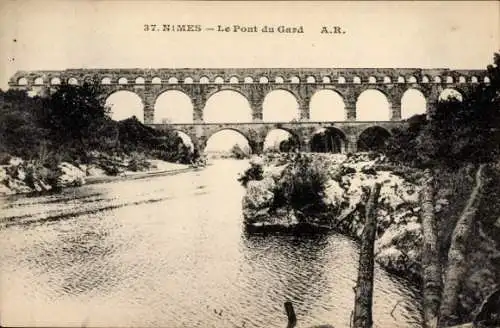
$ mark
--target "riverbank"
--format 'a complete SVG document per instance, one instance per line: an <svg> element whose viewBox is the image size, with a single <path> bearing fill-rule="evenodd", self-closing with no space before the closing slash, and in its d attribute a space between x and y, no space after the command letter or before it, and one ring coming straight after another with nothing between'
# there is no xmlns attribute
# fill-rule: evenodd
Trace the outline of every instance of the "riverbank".
<svg viewBox="0 0 500 328"><path fill-rule="evenodd" d="M35 192L44 192L83 185L116 181L126 179L138 179L150 176L156 176L186 172L195 168L189 165L169 162L155 159L138 158L131 156L117 156L113 157L95 153L91 163L85 164L62 162L52 169L39 165L34 161L26 161L13 156L6 165L0 166L0 196L19 194L27 194Z"/></svg>
<svg viewBox="0 0 500 328"><path fill-rule="evenodd" d="M359 241L363 229L365 205L370 188L376 181L382 185L377 212L377 233L374 253L376 262L388 271L415 282L421 282L422 232L420 215L419 194L422 184L422 171L389 163L383 156L365 153L347 156L338 154L269 154L263 157L251 159L251 168L246 175L246 192L243 201L245 225L251 231L303 231L307 226L307 233L313 233L317 230L332 229ZM477 217L471 242L476 248L470 252L465 283L460 294L459 312L467 320L485 298L500 281L500 241L497 236L500 230L500 221L494 209L498 207L498 191L489 190L484 193L484 205ZM436 177L435 211L439 226L440 254L442 264L446 263L449 243L455 224L467 201L473 181L470 177L475 170L466 167L460 172L439 172ZM500 170L492 168L489 179L496 185L494 177ZM314 203L314 208L306 206Z"/></svg>
<svg viewBox="0 0 500 328"><path fill-rule="evenodd" d="M322 229L333 229L359 241L363 229L364 209L368 190L373 183L380 182L382 186L377 215L378 219L377 230L376 261L390 271L415 279L420 280L420 254L421 240L418 197L420 188L418 173L412 182L389 170L381 170L377 168L384 164L384 158L367 154L355 155L349 157L344 155L306 154L300 155L310 159L309 170L312 166L324 181L324 190L320 191L320 207L314 211L296 208L293 203L282 206L279 204L277 192L290 176L297 173L297 168L291 166L293 154L273 154L260 159L253 159L252 166L262 165L263 169L262 179L249 181L247 187L247 192L243 200L244 217L247 228L253 231L266 230L303 230L305 226L312 226L311 230ZM296 185L289 185L285 188L301 188ZM447 200L442 199L439 204L447 204Z"/></svg>

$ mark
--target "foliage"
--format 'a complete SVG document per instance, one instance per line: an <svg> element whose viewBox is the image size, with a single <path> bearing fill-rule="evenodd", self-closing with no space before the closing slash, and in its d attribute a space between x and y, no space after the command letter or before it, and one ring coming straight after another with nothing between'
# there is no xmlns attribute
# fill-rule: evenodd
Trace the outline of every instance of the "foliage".
<svg viewBox="0 0 500 328"><path fill-rule="evenodd" d="M133 152L141 153L148 156L174 162L190 163L194 154L182 141L175 131L167 127L163 132L148 127L139 122L135 117L118 122L111 120L99 83L87 83L80 85L61 84L54 93L45 97L30 97L23 91L10 90L6 92L0 91L0 153L4 159L11 155L30 160L37 160L43 167L56 168L61 161L86 163L91 159L90 153L96 151L111 155L127 154Z"/></svg>
<svg viewBox="0 0 500 328"><path fill-rule="evenodd" d="M325 209L323 200L324 196L325 186L328 178L325 172L312 162L312 158L299 153L291 164L286 167L276 185L274 192L275 196L274 201L273 208L287 207L292 208L301 212L305 212L313 214L322 212Z"/></svg>
<svg viewBox="0 0 500 328"><path fill-rule="evenodd" d="M454 168L467 163L481 163L490 162L500 155L500 54L494 54L494 65L488 66L488 74L491 80L490 84L480 83L460 101L452 98L432 104L432 109L428 120L422 116L415 117L408 121L408 128L396 132L390 140L387 153L392 160L403 161L411 165L422 167L448 166Z"/></svg>
<svg viewBox="0 0 500 328"><path fill-rule="evenodd" d="M263 179L263 168L261 164L259 163L255 163L251 162L249 167L238 179L242 186L246 187L249 181L256 180L258 181Z"/></svg>
<svg viewBox="0 0 500 328"><path fill-rule="evenodd" d="M249 153L244 151L239 145L240 144L234 144L230 151L232 157L236 159L242 159L249 158Z"/></svg>
<svg viewBox="0 0 500 328"><path fill-rule="evenodd" d="M41 99L28 97L26 93L21 91L10 90L6 92L0 91L0 153L4 153L3 157L10 155L26 158L31 158L38 153L38 149L44 140L46 140L48 131L38 124L36 115L42 104Z"/></svg>

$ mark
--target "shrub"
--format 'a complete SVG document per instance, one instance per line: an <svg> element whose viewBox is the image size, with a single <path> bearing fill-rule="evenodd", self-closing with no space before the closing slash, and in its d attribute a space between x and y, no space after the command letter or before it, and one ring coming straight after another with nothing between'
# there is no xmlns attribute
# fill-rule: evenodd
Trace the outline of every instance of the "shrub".
<svg viewBox="0 0 500 328"><path fill-rule="evenodd" d="M252 162L250 166L238 179L242 186L246 187L249 181L256 180L258 181L263 179L263 169L261 164L253 163Z"/></svg>
<svg viewBox="0 0 500 328"><path fill-rule="evenodd" d="M249 157L249 154L240 148L239 144L234 144L230 151L231 157L237 159L244 159Z"/></svg>
<svg viewBox="0 0 500 328"><path fill-rule="evenodd" d="M300 156L300 153L294 161L283 172L278 182L274 191L275 197L273 208L286 207L292 208L301 212L314 213L319 213L326 208L323 201L326 182L328 178L326 172L313 163L312 159L306 156Z"/></svg>

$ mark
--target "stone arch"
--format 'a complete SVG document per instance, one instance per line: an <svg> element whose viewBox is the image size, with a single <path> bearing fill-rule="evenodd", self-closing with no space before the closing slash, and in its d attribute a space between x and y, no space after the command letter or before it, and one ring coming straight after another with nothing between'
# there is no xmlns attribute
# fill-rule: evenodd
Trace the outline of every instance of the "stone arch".
<svg viewBox="0 0 500 328"><path fill-rule="evenodd" d="M411 88L406 90L403 95L401 99L401 119L407 119L413 116L426 113L427 109L427 101L423 93L419 90L415 88Z"/></svg>
<svg viewBox="0 0 500 328"><path fill-rule="evenodd" d="M106 103L106 106L110 108L110 115L112 119L117 120L121 120L136 116L139 121L144 122L144 106L142 100L139 95L134 92L126 90L116 90L107 95L105 103Z"/></svg>
<svg viewBox="0 0 500 328"><path fill-rule="evenodd" d="M323 153L325 152L332 153L345 153L347 149L347 138L345 133L341 130L337 128L333 127L328 127L319 129L312 134L310 141L310 148L311 152L319 152Z"/></svg>
<svg viewBox="0 0 500 328"><path fill-rule="evenodd" d="M441 92L438 98L439 101L443 101L453 99L453 98L458 100L461 101L463 100L463 94L459 91L453 88L447 88L442 91Z"/></svg>
<svg viewBox="0 0 500 328"><path fill-rule="evenodd" d="M371 75L368 79L368 83L373 84L377 82L377 81L376 77L372 76Z"/></svg>
<svg viewBox="0 0 500 328"><path fill-rule="evenodd" d="M118 80L118 84L122 85L127 84L128 84L128 82L127 78L123 77L122 77Z"/></svg>
<svg viewBox="0 0 500 328"><path fill-rule="evenodd" d="M352 83L356 84L360 84L361 82L361 78L358 76L354 76L352 82Z"/></svg>
<svg viewBox="0 0 500 328"><path fill-rule="evenodd" d="M37 77L36 79L35 77L34 84L35 85L43 85L44 83L44 81L42 77Z"/></svg>
<svg viewBox="0 0 500 328"><path fill-rule="evenodd" d="M244 151L248 152L249 154L253 153L253 148L255 141L250 139L245 133L235 128L222 128L213 131L206 135L206 144L203 150L206 153L213 153L218 152L229 153L232 147L236 144Z"/></svg>
<svg viewBox="0 0 500 328"><path fill-rule="evenodd" d="M478 78L476 76L472 76L471 79L471 83L478 83Z"/></svg>
<svg viewBox="0 0 500 328"><path fill-rule="evenodd" d="M265 84L269 83L269 79L265 76L261 76L259 79L259 83L261 84Z"/></svg>
<svg viewBox="0 0 500 328"><path fill-rule="evenodd" d="M275 79L275 83L278 84L283 84L284 82L284 81L283 77L279 76L278 75Z"/></svg>
<svg viewBox="0 0 500 328"><path fill-rule="evenodd" d="M322 80L322 81L324 84L328 84L332 83L332 80L330 76L324 76Z"/></svg>
<svg viewBox="0 0 500 328"><path fill-rule="evenodd" d="M239 82L239 81L238 77L234 76L231 76L229 80L229 83L232 84L238 84Z"/></svg>
<svg viewBox="0 0 500 328"><path fill-rule="evenodd" d="M154 85L162 84L162 81L160 77L153 77L151 81L151 84L156 84Z"/></svg>
<svg viewBox="0 0 500 328"><path fill-rule="evenodd" d="M111 84L111 78L109 77L105 77L101 80L101 84L103 85L107 85Z"/></svg>
<svg viewBox="0 0 500 328"><path fill-rule="evenodd" d="M339 76L337 80L338 83L341 84L345 84L346 82L346 81L345 77L341 76Z"/></svg>
<svg viewBox="0 0 500 328"><path fill-rule="evenodd" d="M72 85L76 85L78 84L78 80L76 78L72 77L68 79L68 84Z"/></svg>
<svg viewBox="0 0 500 328"><path fill-rule="evenodd" d="M200 76L199 83L202 84L208 84L210 82L208 77L206 76L202 76L201 78Z"/></svg>
<svg viewBox="0 0 500 328"><path fill-rule="evenodd" d="M252 121L252 109L248 99L241 91L232 89L226 89L217 91L209 96L203 110L203 120L207 123L247 123Z"/></svg>
<svg viewBox="0 0 500 328"><path fill-rule="evenodd" d="M295 84L299 84L300 82L300 78L296 76L291 76L290 79L290 83Z"/></svg>
<svg viewBox="0 0 500 328"><path fill-rule="evenodd" d="M185 84L193 84L194 82L193 78L191 77L186 77L183 82Z"/></svg>
<svg viewBox="0 0 500 328"><path fill-rule="evenodd" d="M263 109L263 122L287 122L300 119L300 115L298 99L296 95L292 91L285 89L274 89L267 94L264 99L262 107Z"/></svg>
<svg viewBox="0 0 500 328"><path fill-rule="evenodd" d="M391 107L387 95L383 91L374 88L370 88L362 92L359 96L356 103L356 121L387 121L391 120L392 116Z"/></svg>
<svg viewBox="0 0 500 328"><path fill-rule="evenodd" d="M60 85L61 83L61 79L58 77L54 77L50 80L50 84L53 85Z"/></svg>
<svg viewBox="0 0 500 328"><path fill-rule="evenodd" d="M428 76L427 75L423 75L425 76L422 76L422 83L429 83L429 81L430 81Z"/></svg>
<svg viewBox="0 0 500 328"><path fill-rule="evenodd" d="M442 80L440 76L435 76L434 79L434 83L442 83Z"/></svg>
<svg viewBox="0 0 500 328"><path fill-rule="evenodd" d="M388 76L384 76L383 81L383 83L388 84L392 82L392 79Z"/></svg>
<svg viewBox="0 0 500 328"><path fill-rule="evenodd" d="M310 114L310 121L345 121L347 116L345 106L345 102L341 94L335 90L329 89L323 89L314 93L311 99L309 104Z"/></svg>
<svg viewBox="0 0 500 328"><path fill-rule="evenodd" d="M292 130L281 128L275 128L268 131L264 139L263 146L263 151L282 152L290 152L296 149L300 149L301 145L300 138Z"/></svg>
<svg viewBox="0 0 500 328"><path fill-rule="evenodd" d="M145 79L142 77L137 77L135 80L135 84L140 85L146 84L145 83Z"/></svg>
<svg viewBox="0 0 500 328"><path fill-rule="evenodd" d="M397 81L397 83L405 83L405 78L402 76L398 76Z"/></svg>
<svg viewBox="0 0 500 328"><path fill-rule="evenodd" d="M223 84L225 82L223 77L219 76L217 76L216 78L215 76L214 83L217 84Z"/></svg>
<svg viewBox="0 0 500 328"><path fill-rule="evenodd" d="M170 77L168 80L168 84L178 84L179 81L178 80L176 77Z"/></svg>
<svg viewBox="0 0 500 328"><path fill-rule="evenodd" d="M175 124L184 123L193 123L193 105L192 100L188 95L181 91L177 90L166 90L159 94L155 101L154 106L155 115L154 116L154 123L171 123Z"/></svg>
<svg viewBox="0 0 500 328"><path fill-rule="evenodd" d="M254 81L252 77L248 76L247 75L244 79L244 83L248 84L252 84Z"/></svg>
<svg viewBox="0 0 500 328"><path fill-rule="evenodd" d="M454 83L454 80L452 76L447 76L446 79L446 83L451 84L449 83Z"/></svg>
<svg viewBox="0 0 500 328"><path fill-rule="evenodd" d="M410 76L408 79L408 83L417 83L417 80L415 76Z"/></svg>
<svg viewBox="0 0 500 328"><path fill-rule="evenodd" d="M28 83L28 82L27 78L23 77L22 77L18 79L17 82L18 85L27 85Z"/></svg>
<svg viewBox="0 0 500 328"><path fill-rule="evenodd" d="M383 128L379 126L371 126L362 131L358 137L357 142L357 150L361 152L366 151L380 151L384 149L390 136L391 136L390 132Z"/></svg>
<svg viewBox="0 0 500 328"><path fill-rule="evenodd" d="M460 76L459 79L459 83L466 83L466 78L464 76Z"/></svg>
<svg viewBox="0 0 500 328"><path fill-rule="evenodd" d="M316 78L313 76L308 76L306 79L306 83L316 83Z"/></svg>

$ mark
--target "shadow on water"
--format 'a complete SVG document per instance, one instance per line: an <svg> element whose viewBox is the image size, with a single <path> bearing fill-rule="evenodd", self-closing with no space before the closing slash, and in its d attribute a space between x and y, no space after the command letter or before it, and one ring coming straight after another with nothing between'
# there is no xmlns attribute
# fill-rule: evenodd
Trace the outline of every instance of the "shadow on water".
<svg viewBox="0 0 500 328"><path fill-rule="evenodd" d="M256 285L255 292L261 294L261 298L269 298L267 304L272 303L277 313L283 313L283 301L293 301L298 319L310 316L310 312L318 307L324 307L323 301L330 292L330 286L328 278L325 274L328 269L329 255L326 251L331 233L325 232L321 233L299 232L270 232L254 233L246 231L243 235L244 254L248 263L252 263ZM260 273L266 277L264 281L260 280Z"/></svg>

